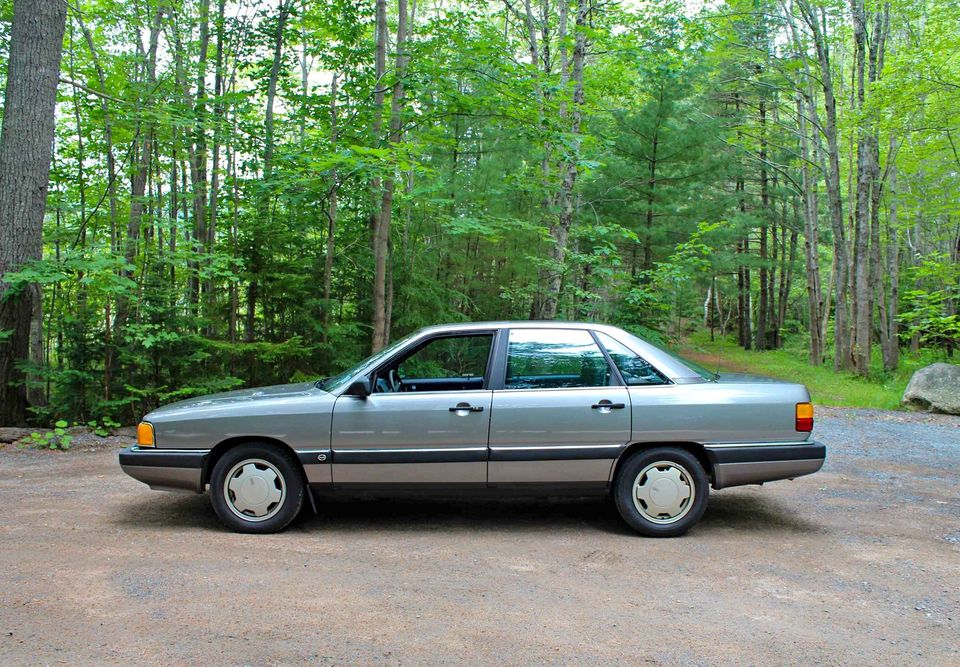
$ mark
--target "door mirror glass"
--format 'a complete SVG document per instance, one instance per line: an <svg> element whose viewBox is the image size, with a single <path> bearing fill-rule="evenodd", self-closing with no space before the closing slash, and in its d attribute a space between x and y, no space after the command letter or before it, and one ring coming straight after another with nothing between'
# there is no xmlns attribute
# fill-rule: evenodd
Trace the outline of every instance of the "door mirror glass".
<svg viewBox="0 0 960 667"><path fill-rule="evenodd" d="M364 376L353 381L345 393L347 395L356 396L365 399L371 394L371 384L369 378Z"/></svg>
<svg viewBox="0 0 960 667"><path fill-rule="evenodd" d="M609 386L611 378L611 370L605 356L588 331L573 329L512 329L509 335L507 369L505 389L535 389L591 387Z"/></svg>

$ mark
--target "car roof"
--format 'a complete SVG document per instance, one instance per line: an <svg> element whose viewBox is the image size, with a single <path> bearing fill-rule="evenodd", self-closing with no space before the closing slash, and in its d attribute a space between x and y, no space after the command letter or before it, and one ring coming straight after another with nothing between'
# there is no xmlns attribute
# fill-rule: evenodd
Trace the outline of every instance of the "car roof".
<svg viewBox="0 0 960 667"><path fill-rule="evenodd" d="M483 330L505 328L552 328L575 329L590 329L603 330L615 328L603 324L584 322L574 322L550 320L518 320L516 321L497 321L452 323L428 326L420 330L425 333L432 333L448 331Z"/></svg>
<svg viewBox="0 0 960 667"><path fill-rule="evenodd" d="M550 329L591 330L606 333L622 343L629 342L628 346L675 382L692 379L701 380L700 376L679 359L646 341L615 326L589 322L573 322L550 320L520 320L518 321L498 321L451 323L426 327L418 331L415 336L419 339L436 334L476 331L487 331L495 329ZM624 334L630 338L625 342Z"/></svg>

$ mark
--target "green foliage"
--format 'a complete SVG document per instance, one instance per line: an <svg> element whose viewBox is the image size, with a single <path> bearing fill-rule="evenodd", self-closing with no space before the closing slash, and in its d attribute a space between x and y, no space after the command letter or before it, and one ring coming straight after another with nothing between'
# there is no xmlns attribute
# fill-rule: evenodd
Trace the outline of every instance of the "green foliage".
<svg viewBox="0 0 960 667"><path fill-rule="evenodd" d="M94 434L102 438L104 438L112 434L113 430L120 427L122 425L107 417L102 420L103 421L91 420L87 422L87 426L93 430Z"/></svg>
<svg viewBox="0 0 960 667"><path fill-rule="evenodd" d="M682 354L712 370L746 373L803 383L809 388L814 404L826 406L866 408L893 410L900 408L900 400L913 372L935 361L935 354L930 351L904 356L900 368L892 373L884 372L878 350L871 364L870 378L859 377L851 373L834 371L832 365L812 366L807 362L806 341L799 336L791 340L784 349L760 352L744 350L728 338L711 340L705 332L699 332L681 343Z"/></svg>
<svg viewBox="0 0 960 667"><path fill-rule="evenodd" d="M437 322L530 318L553 276L559 276L558 318L615 322L655 342L671 342L704 328L735 330L739 320L773 329L787 347L800 345L810 325L804 267L804 188L819 223L820 284L829 285L834 240L825 193L824 107L813 44L803 21L795 44L787 18L798 19L796 3L731 0L698 8L671 0L591 4L582 104L575 104L571 71L576 6L568 4L564 38L558 0L531 4L540 60L532 64L524 3L436 2L413 20L397 136L388 137L396 72L392 52L382 80L375 73L373 5L342 0L294 4L274 61L278 3L228 3L222 20L211 2L205 55L200 1L152 4L81 0L69 15L62 76L89 89L61 85L42 257L2 276L11 295L36 285L42 289L41 324L30 361L22 363L38 426L66 416L105 432L163 403L244 386L310 380L342 370L370 353L374 254L370 245L386 181L394 184L387 264L392 339ZM901 337L949 352L958 344L956 220L960 217L956 84L960 79L960 12L956 4L936 0L926 4L893 2L886 62L862 109L855 105L850 9L845 3L808 2L821 15L837 90L841 182L855 183L859 131L876 128L884 180L878 220L884 267L888 251L898 250ZM796 102L810 96L820 121L810 162L802 160ZM566 246L556 253L561 184L570 167L577 175ZM760 273L770 277L777 321L759 323ZM0 78L5 74L9 22L0 22ZM148 75L150 30L159 44L155 76ZM266 100L272 71L277 71L269 137ZM892 277L885 267L875 294L891 294ZM856 188L851 186L842 213L854 215ZM131 192L140 168L146 179L142 196ZM388 2L391 33L396 30L396 5ZM579 134L573 130L574 109L582 120ZM0 350L13 333L0 330Z"/></svg>
<svg viewBox="0 0 960 667"><path fill-rule="evenodd" d="M37 432L33 432L23 441L28 445L41 449L62 450L69 450L74 436L67 433L68 422L63 420L58 420L54 425L54 429L43 433Z"/></svg>
<svg viewBox="0 0 960 667"><path fill-rule="evenodd" d="M905 339L916 335L925 343L943 346L949 351L960 344L960 316L955 311L960 298L960 264L945 253L936 253L922 258L919 264L909 269L905 277L917 285L925 285L929 287L906 290L903 295L905 306L899 317L906 327L902 335Z"/></svg>

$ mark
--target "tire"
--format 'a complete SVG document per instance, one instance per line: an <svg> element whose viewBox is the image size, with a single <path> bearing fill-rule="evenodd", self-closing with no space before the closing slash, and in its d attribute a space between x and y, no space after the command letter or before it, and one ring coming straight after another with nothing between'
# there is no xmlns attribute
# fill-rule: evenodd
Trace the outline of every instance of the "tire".
<svg viewBox="0 0 960 667"><path fill-rule="evenodd" d="M288 452L274 445L247 443L230 449L217 461L210 479L211 502L217 515L227 527L237 532L263 534L282 531L299 513L303 505L306 486L301 465Z"/></svg>
<svg viewBox="0 0 960 667"><path fill-rule="evenodd" d="M707 475L699 461L690 453L679 448L660 447L637 451L619 469L614 483L613 496L618 511L628 525L642 535L653 537L670 537L682 535L700 520L707 506L709 487Z"/></svg>

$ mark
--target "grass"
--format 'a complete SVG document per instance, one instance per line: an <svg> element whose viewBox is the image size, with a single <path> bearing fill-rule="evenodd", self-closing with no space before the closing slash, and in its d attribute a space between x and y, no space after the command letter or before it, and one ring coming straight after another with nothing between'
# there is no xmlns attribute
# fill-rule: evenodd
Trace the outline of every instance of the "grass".
<svg viewBox="0 0 960 667"><path fill-rule="evenodd" d="M872 362L870 378L862 378L848 372L834 371L831 359L820 367L809 365L806 341L799 337L787 341L783 349L759 352L743 350L731 339L710 341L708 333L697 333L684 341L680 348L682 354L712 370L749 373L802 383L809 389L814 403L826 406L890 409L902 409L900 402L905 388L913 372L922 367L937 361L944 361L943 355L930 351L922 351L917 356L902 352L899 367L895 372L883 372L878 349Z"/></svg>

